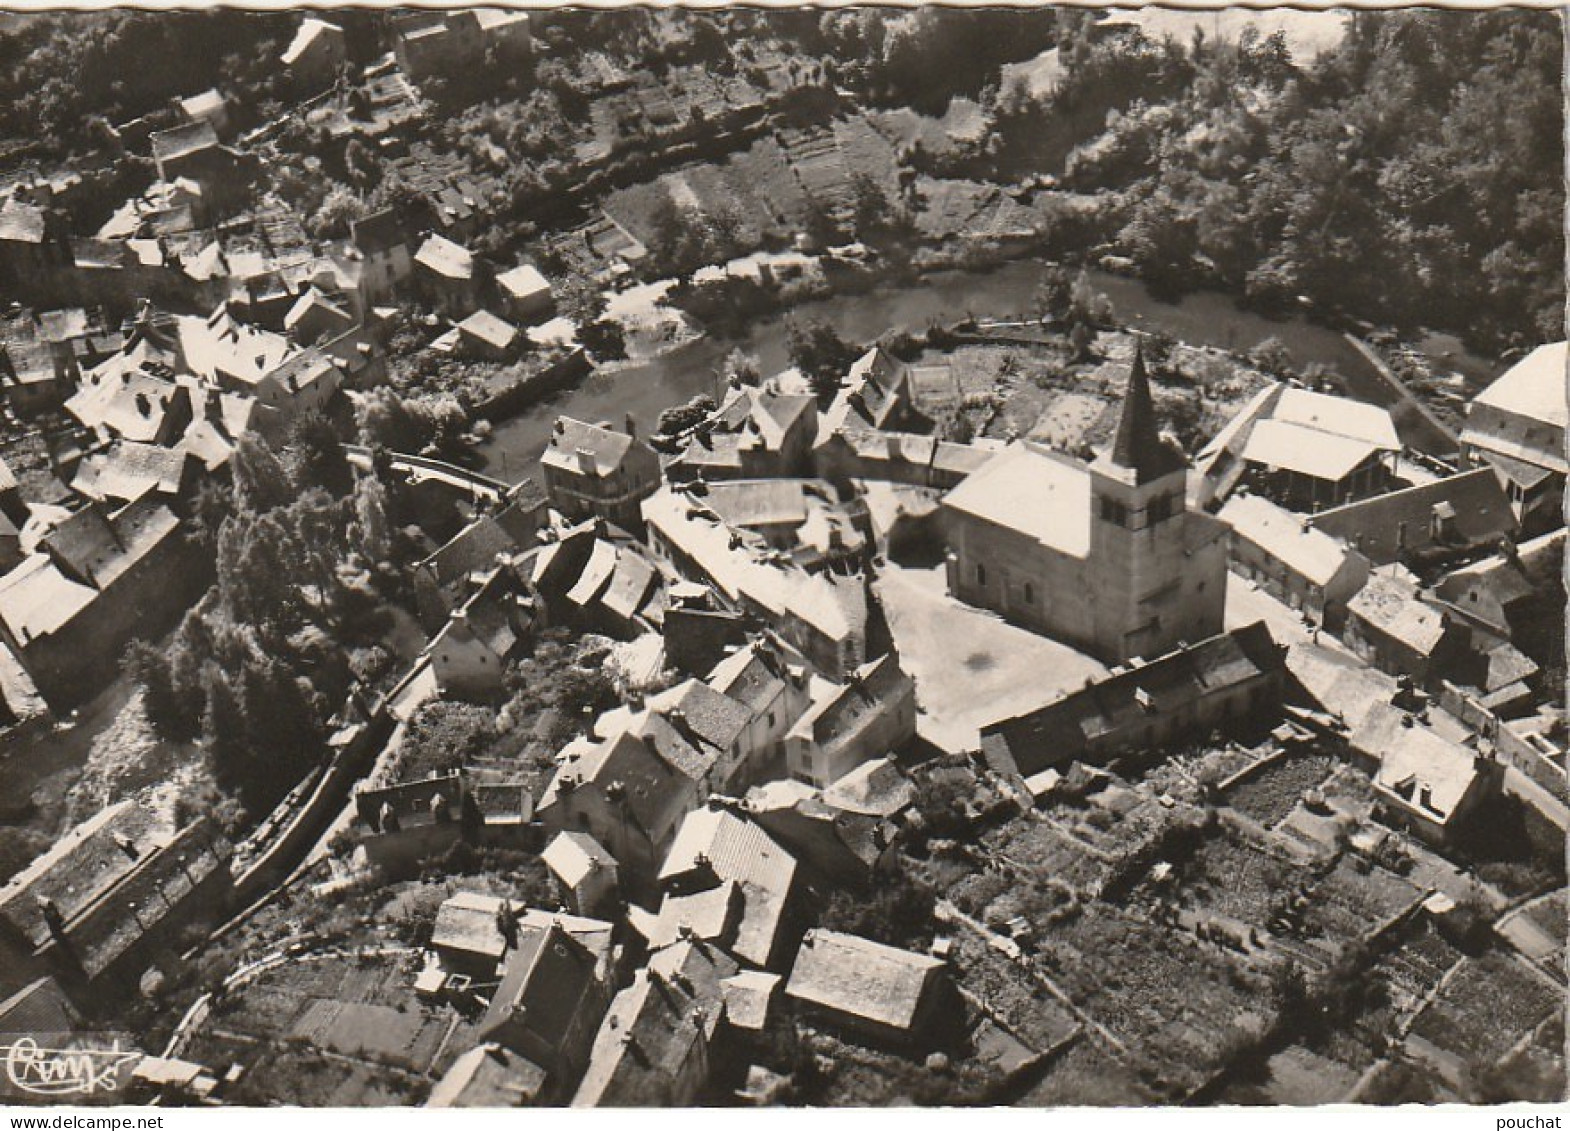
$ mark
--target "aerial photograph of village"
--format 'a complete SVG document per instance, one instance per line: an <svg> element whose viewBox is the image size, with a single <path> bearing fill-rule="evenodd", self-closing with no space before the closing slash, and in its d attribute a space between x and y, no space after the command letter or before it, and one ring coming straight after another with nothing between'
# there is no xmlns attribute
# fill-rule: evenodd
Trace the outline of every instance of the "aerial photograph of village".
<svg viewBox="0 0 1570 1131"><path fill-rule="evenodd" d="M1562 14L1552 11L909 7L0 12L0 1106L356 1107L1171 1106L1560 1102L1566 1097L1565 212Z"/></svg>

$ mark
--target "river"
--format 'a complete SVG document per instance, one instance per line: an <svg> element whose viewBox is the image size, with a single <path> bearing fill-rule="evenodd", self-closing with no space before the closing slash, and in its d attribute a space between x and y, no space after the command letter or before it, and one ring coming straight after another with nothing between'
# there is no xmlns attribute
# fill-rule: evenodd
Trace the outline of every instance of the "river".
<svg viewBox="0 0 1570 1131"><path fill-rule="evenodd" d="M498 424L482 451L486 471L509 482L538 473L537 465L558 413L589 421L609 420L620 426L629 416L644 435L653 431L660 411L700 393L716 393L718 368L729 350L739 347L757 357L765 374L787 367L786 313L757 319L739 339L705 337L649 360L628 363L590 376L583 383ZM1237 309L1229 296L1211 292L1191 293L1175 304L1155 300L1138 280L1093 270L1090 283L1110 298L1118 321L1136 328L1161 331L1190 344L1245 351L1272 336L1284 343L1298 369L1317 363L1344 378L1350 391L1377 403L1387 403L1390 395L1366 362L1339 333L1297 318L1280 321ZM1047 264L1038 260L1017 260L986 272L949 271L934 273L915 283L884 286L859 294L832 297L796 306L788 317L823 320L850 342L868 342L894 329L922 332L934 322L954 323L968 316L1005 319L1033 314L1035 292ZM1495 369L1482 359L1465 358L1469 370Z"/></svg>

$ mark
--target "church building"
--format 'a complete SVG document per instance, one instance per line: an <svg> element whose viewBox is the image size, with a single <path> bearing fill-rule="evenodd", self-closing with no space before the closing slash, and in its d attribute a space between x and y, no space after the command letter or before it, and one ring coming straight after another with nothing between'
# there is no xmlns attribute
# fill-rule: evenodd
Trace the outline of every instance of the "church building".
<svg viewBox="0 0 1570 1131"><path fill-rule="evenodd" d="M1089 465L1024 440L1012 443L946 496L941 508L948 546L947 577L950 593L966 603L996 611L1012 622L1068 643L1110 663L1158 656L1185 642L1197 642L1223 631L1226 561L1226 525L1186 504L1188 465L1183 453L1160 435L1142 354L1136 352L1112 445Z"/></svg>

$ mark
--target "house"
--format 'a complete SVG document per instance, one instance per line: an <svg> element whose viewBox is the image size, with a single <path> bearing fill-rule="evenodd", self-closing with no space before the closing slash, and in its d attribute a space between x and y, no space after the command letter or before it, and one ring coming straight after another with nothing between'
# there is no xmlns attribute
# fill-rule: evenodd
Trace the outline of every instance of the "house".
<svg viewBox="0 0 1570 1131"><path fill-rule="evenodd" d="M52 278L57 269L68 262L69 246L64 240L55 239L43 208L19 202L13 194L0 207L0 286L7 295L19 295L17 288L25 284L37 285L38 281Z"/></svg>
<svg viewBox="0 0 1570 1131"><path fill-rule="evenodd" d="M700 750L661 716L645 712L633 726L601 739L577 739L560 753L556 772L540 798L536 815L548 835L570 830L588 833L617 860L623 885L632 895L648 891L685 815L697 807L709 793L713 756Z"/></svg>
<svg viewBox="0 0 1570 1131"><path fill-rule="evenodd" d="M713 751L716 759L710 775L716 788L731 790L744 786L763 770L765 761L777 748L769 740L767 731L753 726L756 720L751 707L694 678L689 678L681 683L651 696L646 701L646 709L663 717L696 744Z"/></svg>
<svg viewBox="0 0 1570 1131"><path fill-rule="evenodd" d="M243 203L259 167L259 160L252 154L243 154L223 145L211 121L203 119L151 134L151 148L159 182L174 183L185 178L200 187L202 198L215 216L229 215Z"/></svg>
<svg viewBox="0 0 1570 1131"><path fill-rule="evenodd" d="M684 928L719 944L741 961L759 969L778 969L787 964L791 943L789 927L798 866L789 853L741 810L711 797L705 807L688 814L659 872L658 881L665 894L653 946L675 941ZM705 903L714 904L716 897L727 913L711 932L703 928Z"/></svg>
<svg viewBox="0 0 1570 1131"><path fill-rule="evenodd" d="M832 433L850 427L889 431L898 431L925 422L915 407L914 394L909 367L891 356L881 347L873 347L851 365L842 385L820 423L820 431Z"/></svg>
<svg viewBox="0 0 1570 1131"><path fill-rule="evenodd" d="M198 94L177 100L178 107L184 118L191 124L208 123L220 140L232 134L229 106L226 97L216 89L209 89Z"/></svg>
<svg viewBox="0 0 1570 1131"><path fill-rule="evenodd" d="M649 632L657 621L662 600L661 580L657 568L636 542L617 528L596 520L565 531L541 545L533 557L531 584L543 603L547 621L628 641Z"/></svg>
<svg viewBox="0 0 1570 1131"><path fill-rule="evenodd" d="M546 1071L527 1058L493 1043L483 1043L459 1056L432 1088L424 1106L428 1108L508 1108L533 1106L540 1102L545 1089Z"/></svg>
<svg viewBox="0 0 1570 1131"><path fill-rule="evenodd" d="M745 479L708 483L702 481L688 485L688 492L702 501L703 506L729 527L758 536L765 545L784 554L791 563L813 572L858 567L867 555L872 541L870 515L858 498L842 504L826 481L782 478L757 480Z"/></svg>
<svg viewBox="0 0 1570 1131"><path fill-rule="evenodd" d="M116 375L89 374L83 385L65 404L66 411L84 427L104 440L121 439L164 446L172 445L181 437L194 418L189 393L172 380L145 372L124 371Z"/></svg>
<svg viewBox="0 0 1570 1131"><path fill-rule="evenodd" d="M799 861L805 871L834 885L863 891L880 875L898 867L896 851L900 827L888 819L842 809L826 803L819 791L798 781L787 779L752 788L744 801L752 818Z"/></svg>
<svg viewBox="0 0 1570 1131"><path fill-rule="evenodd" d="M500 61L515 61L529 52L531 41L527 12L484 8L398 15L394 24L394 53L400 68L411 78L417 81L435 76L448 76L485 63L487 53L491 53Z"/></svg>
<svg viewBox="0 0 1570 1131"><path fill-rule="evenodd" d="M1482 803L1497 795L1504 775L1501 765L1451 741L1409 715L1389 705L1376 705L1347 738L1354 749L1379 763L1374 782L1376 812L1383 820L1408 830L1431 844L1448 845Z"/></svg>
<svg viewBox="0 0 1570 1131"><path fill-rule="evenodd" d="M1565 532L1563 528L1517 547L1506 541L1503 552L1450 572L1437 580L1430 600L1473 628L1474 638L1482 636L1498 641L1510 641L1530 635L1533 618L1541 607L1543 597L1563 603L1560 571L1550 564L1556 559L1562 565Z"/></svg>
<svg viewBox="0 0 1570 1131"><path fill-rule="evenodd" d="M102 1007L106 991L118 994L134 990L147 966L162 959L182 928L222 915L231 889L230 846L204 817L179 829L134 801L125 801L106 809L74 829L0 889L0 953L5 954L4 977L26 984L28 972L51 971L72 999Z"/></svg>
<svg viewBox="0 0 1570 1131"><path fill-rule="evenodd" d="M691 581L676 581L667 588L662 627L666 663L675 670L692 674L705 674L724 658L747 641L747 620L742 614L723 606L708 586Z"/></svg>
<svg viewBox="0 0 1570 1131"><path fill-rule="evenodd" d="M714 1067L714 1044L725 1018L725 981L738 973L737 963L716 946L698 940L682 939L653 953L647 966L637 971L632 984L615 996L595 1038L587 1068L571 1103L575 1107L686 1107L698 1101Z"/></svg>
<svg viewBox="0 0 1570 1131"><path fill-rule="evenodd" d="M515 360L527 340L518 328L485 310L479 310L460 321L456 327L459 337L459 347L465 356L495 362L509 362Z"/></svg>
<svg viewBox="0 0 1570 1131"><path fill-rule="evenodd" d="M709 586L723 606L759 619L828 679L842 679L865 662L869 611L864 578L858 575L808 572L771 548L760 537L725 525L694 492L665 486L643 501L642 509L650 550L663 567L689 580Z"/></svg>
<svg viewBox="0 0 1570 1131"><path fill-rule="evenodd" d="M1450 620L1441 609L1424 601L1416 584L1393 575L1375 574L1349 604L1342 638L1349 648L1369 665L1391 675L1410 676L1422 685L1431 681L1468 647L1470 634L1464 625Z"/></svg>
<svg viewBox="0 0 1570 1131"><path fill-rule="evenodd" d="M989 461L1002 446L997 442L987 440L965 444L942 440L933 436L848 427L822 435L813 452L815 473L838 486L861 480L893 483L945 491L952 490Z"/></svg>
<svg viewBox="0 0 1570 1131"><path fill-rule="evenodd" d="M1304 519L1262 497L1241 491L1229 499L1217 516L1231 528L1230 559L1233 571L1260 585L1295 610L1302 611L1330 631L1338 632L1344 620L1347 602L1364 585L1372 569L1366 557Z"/></svg>
<svg viewBox="0 0 1570 1131"><path fill-rule="evenodd" d="M1518 521L1529 525L1539 520L1551 522L1558 518L1567 469L1566 450L1567 395L1566 390L1567 342L1561 341L1537 347L1471 401L1461 439L1463 450L1471 459L1491 466L1505 488Z"/></svg>
<svg viewBox="0 0 1570 1131"><path fill-rule="evenodd" d="M408 234L397 212L389 208L350 222L350 242L362 257L361 286L363 298L367 305L384 302L397 293L413 276L414 266Z"/></svg>
<svg viewBox="0 0 1570 1131"><path fill-rule="evenodd" d="M11 410L18 418L27 420L59 409L73 386L67 367L62 365L48 341L8 338L0 347L0 377L4 383L4 395Z"/></svg>
<svg viewBox="0 0 1570 1131"><path fill-rule="evenodd" d="M913 804L916 796L916 785L890 757L880 757L863 763L824 789L820 796L824 803L840 811L885 819L894 818Z"/></svg>
<svg viewBox="0 0 1570 1131"><path fill-rule="evenodd" d="M185 535L179 518L155 496L147 496L110 515L94 504L70 516L41 540L40 548L0 578L0 639L11 649L53 710L66 711L92 695L106 676L114 671L124 647L134 638L157 638L202 594L211 575L211 563Z"/></svg>
<svg viewBox="0 0 1570 1131"><path fill-rule="evenodd" d="M1481 545L1495 545L1502 536L1515 533L1519 524L1504 488L1490 468L1481 468L1324 510L1308 518L1310 525L1354 547L1376 565L1419 560L1427 556L1461 553Z"/></svg>
<svg viewBox="0 0 1570 1131"><path fill-rule="evenodd" d="M293 38L280 58L292 86L301 94L313 94L335 83L347 60L347 46L343 29L337 25L313 16L307 16L301 20Z"/></svg>
<svg viewBox="0 0 1570 1131"><path fill-rule="evenodd" d="M79 466L70 485L74 492L96 503L125 504L155 493L165 497L164 502L184 501L195 487L199 461L187 451L122 440L112 443L106 450L88 455Z"/></svg>
<svg viewBox="0 0 1570 1131"><path fill-rule="evenodd" d="M480 281L474 256L468 249L442 236L433 234L426 237L413 259L413 277L420 294L440 312L450 317L460 318L479 308Z"/></svg>
<svg viewBox="0 0 1570 1131"><path fill-rule="evenodd" d="M358 321L345 301L328 295L312 284L302 292L283 320L284 330L291 340L302 345L310 345L329 338L335 338L353 329Z"/></svg>
<svg viewBox="0 0 1570 1131"><path fill-rule="evenodd" d="M1261 391L1199 452L1194 502L1201 504L1226 497L1243 481L1288 509L1310 511L1341 504L1380 490L1388 482L1391 457L1403 447L1389 410L1363 402L1276 383Z"/></svg>
<svg viewBox="0 0 1570 1131"><path fill-rule="evenodd" d="M588 937L565 922L548 918L520 921L514 929L518 944L508 952L501 978L477 1031L480 1039L522 1055L546 1071L546 1094L554 1103L565 1099L577 1085L613 993L609 929L597 931Z"/></svg>
<svg viewBox="0 0 1570 1131"><path fill-rule="evenodd" d="M459 770L445 774L403 782L383 787L361 788L355 792L355 807L361 827L360 842L371 863L389 872L399 872L450 848L463 838L463 823L470 811L467 783Z"/></svg>
<svg viewBox="0 0 1570 1131"><path fill-rule="evenodd" d="M544 275L535 267L529 264L520 265L498 275L495 280L507 315L522 325L537 325L555 316L555 307L551 287Z"/></svg>
<svg viewBox="0 0 1570 1131"><path fill-rule="evenodd" d="M617 863L614 858L589 834L573 830L564 830L556 835L541 854L540 858L552 875L562 902L574 915L588 915L609 914L618 904L620 897Z"/></svg>
<svg viewBox="0 0 1570 1131"><path fill-rule="evenodd" d="M765 479L804 475L810 473L812 446L818 434L816 400L809 394L783 394L773 381L760 388L744 386L734 388L709 420L697 428L685 450L667 468L668 479L677 483L693 480Z"/></svg>
<svg viewBox="0 0 1570 1131"><path fill-rule="evenodd" d="M534 546L545 518L546 496L532 479L524 479L511 488L497 509L478 516L416 567L417 596L421 596L421 616L432 620L431 630L443 622L452 609L461 604L480 580L490 576L498 564L498 558L519 553Z"/></svg>
<svg viewBox="0 0 1570 1131"><path fill-rule="evenodd" d="M995 772L1028 777L1075 760L1103 764L1126 751L1158 747L1231 721L1256 716L1279 707L1285 676L1283 653L1262 621L1243 628L1214 637L1088 684L1085 688L1043 708L981 727L982 754Z"/></svg>
<svg viewBox="0 0 1570 1131"><path fill-rule="evenodd" d="M952 596L1114 663L1165 652L1181 642L1204 639L1222 631L1226 570L1226 527L1210 515L1188 508L1187 463L1182 453L1159 434L1142 354L1136 353L1112 445L1089 466L1027 441L1013 443L943 498L942 521L948 542L947 579Z"/></svg>
<svg viewBox="0 0 1570 1131"><path fill-rule="evenodd" d="M814 696L813 703L785 735L786 767L792 778L824 789L863 763L898 749L915 737L915 683L901 668L892 652L852 671L844 684L832 685Z"/></svg>
<svg viewBox="0 0 1570 1131"><path fill-rule="evenodd" d="M749 717L739 745L747 752L741 759L736 772L721 782L721 787L732 794L761 778L768 768L784 762L786 735L811 705L808 674L804 666L790 663L778 646L757 636L719 661L708 674L705 684L729 700L744 705Z"/></svg>
<svg viewBox="0 0 1570 1131"><path fill-rule="evenodd" d="M582 422L566 416L558 416L541 463L545 486L553 507L574 522L595 516L635 533L643 528L640 504L657 490L661 481L658 455L638 439L629 422L629 430L621 433L609 427Z"/></svg>
<svg viewBox="0 0 1570 1131"><path fill-rule="evenodd" d="M511 569L497 566L468 600L454 612L426 649L437 684L446 696L481 702L494 700L503 694L505 673L521 643L533 636L535 610L533 600L523 591Z"/></svg>
<svg viewBox="0 0 1570 1131"><path fill-rule="evenodd" d="M853 935L816 928L805 935L784 991L805 1014L878 1041L896 1045L921 1044L927 1039L953 1035L939 1032L938 1018L954 1001L945 960L905 951Z"/></svg>
<svg viewBox="0 0 1570 1131"><path fill-rule="evenodd" d="M478 893L459 892L443 902L438 909L432 929L430 949L436 953L444 969L482 981L493 978L511 943L509 935L517 939L516 913L506 899Z"/></svg>

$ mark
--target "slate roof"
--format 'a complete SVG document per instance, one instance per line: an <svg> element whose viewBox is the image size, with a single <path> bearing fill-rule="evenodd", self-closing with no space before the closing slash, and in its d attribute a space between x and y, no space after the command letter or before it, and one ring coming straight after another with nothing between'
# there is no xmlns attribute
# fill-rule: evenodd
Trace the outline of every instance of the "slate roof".
<svg viewBox="0 0 1570 1131"><path fill-rule="evenodd" d="M479 1028L480 1037L520 1051L526 1046L522 1032L560 1053L560 1043L582 1010L594 1009L595 984L600 976L599 956L563 926L553 923L541 930L520 924L519 944L506 959L503 976Z"/></svg>
<svg viewBox="0 0 1570 1131"><path fill-rule="evenodd" d="M1109 461L1119 467L1133 470L1136 484L1150 482L1187 466L1186 458L1160 434L1141 345L1137 344L1112 444L1108 453Z"/></svg>
<svg viewBox="0 0 1570 1131"><path fill-rule="evenodd" d="M1475 397L1473 403L1487 406L1546 423L1562 430L1566 428L1570 413L1567 403L1567 342L1561 341L1540 345Z"/></svg>
<svg viewBox="0 0 1570 1131"><path fill-rule="evenodd" d="M534 266L527 264L522 264L496 276L496 282L507 294L516 299L530 298L550 291L550 284L543 274Z"/></svg>
<svg viewBox="0 0 1570 1131"><path fill-rule="evenodd" d="M167 130L154 132L150 137L154 159L161 162L185 156L203 149L218 147L219 139L210 121L204 119Z"/></svg>
<svg viewBox="0 0 1570 1131"><path fill-rule="evenodd" d="M1445 617L1439 610L1419 600L1419 592L1415 585L1381 574L1375 574L1348 604L1349 613L1412 649L1420 656L1430 656L1445 634Z"/></svg>
<svg viewBox="0 0 1570 1131"><path fill-rule="evenodd" d="M74 491L96 501L111 499L132 501L154 491L177 496L185 484L189 455L186 451L123 440L117 442L106 451L89 456L80 465L71 485Z"/></svg>
<svg viewBox="0 0 1570 1131"><path fill-rule="evenodd" d="M655 952L646 967L638 971L632 984L616 996L597 1034L587 1069L572 1102L574 1106L653 1106L690 1100L694 1097L675 1094L674 1087L691 1057L713 1039L724 1014L724 981L737 973L737 964L716 947L697 941L683 940Z"/></svg>
<svg viewBox="0 0 1570 1131"><path fill-rule="evenodd" d="M458 1057L432 1089L424 1106L428 1108L504 1108L534 1106L544 1088L547 1072L527 1058L493 1043L483 1043Z"/></svg>
<svg viewBox="0 0 1570 1131"><path fill-rule="evenodd" d="M521 332L510 323L485 310L479 310L470 315L456 325L461 334L474 338L494 348L504 350L510 348Z"/></svg>
<svg viewBox="0 0 1570 1131"><path fill-rule="evenodd" d="M836 685L831 693L816 700L805 714L792 726L790 734L807 738L825 747L856 732L869 718L887 711L913 687L911 679L900 667L896 655L889 653L860 667L852 680Z"/></svg>
<svg viewBox="0 0 1570 1131"><path fill-rule="evenodd" d="M105 809L68 831L50 848L0 888L0 918L35 947L43 944L50 936L40 901L50 899L67 922L87 908L97 897L132 871L137 861L123 845L142 853L169 842L171 833L164 821L153 811L128 799Z"/></svg>
<svg viewBox="0 0 1570 1131"><path fill-rule="evenodd" d="M805 935L785 989L787 995L801 1002L898 1030L909 1030L915 1024L935 976L946 967L943 960L894 948L853 935L816 928Z"/></svg>
<svg viewBox="0 0 1570 1131"><path fill-rule="evenodd" d="M280 59L285 66L292 66L301 59L317 40L325 36L343 38L343 30L336 25L314 17L308 17L303 19L289 45Z"/></svg>
<svg viewBox="0 0 1570 1131"><path fill-rule="evenodd" d="M542 464L554 466L575 474L581 474L588 470L600 477L608 476L619 470L636 440L625 433L576 420L566 416L558 416L548 448L541 457ZM590 470L584 467L580 453L585 453L591 464Z"/></svg>
<svg viewBox="0 0 1570 1131"><path fill-rule="evenodd" d="M1338 539L1306 522L1303 518L1276 505L1264 497L1241 493L1232 496L1217 517L1232 528L1236 535L1255 545L1314 585L1322 586L1331 583L1347 563L1350 549Z"/></svg>
<svg viewBox="0 0 1570 1131"><path fill-rule="evenodd" d="M408 245L409 237L397 212L389 208L350 222L351 240L358 249L367 254L386 252L396 247Z"/></svg>
<svg viewBox="0 0 1570 1131"><path fill-rule="evenodd" d="M1448 504L1454 513L1451 521L1461 545L1493 541L1516 528L1509 501L1491 468L1483 467L1428 483L1350 503L1311 515L1310 524L1353 545L1378 565L1399 560L1398 540L1404 534L1406 547L1410 552L1434 546L1430 523L1435 505Z"/></svg>
<svg viewBox="0 0 1570 1131"><path fill-rule="evenodd" d="M541 860L553 874L570 887L575 887L595 871L616 868L615 859L589 834L574 830L567 830L557 834L541 854Z"/></svg>
<svg viewBox="0 0 1570 1131"><path fill-rule="evenodd" d="M1075 756L1098 738L1153 715L1168 714L1218 692L1283 670L1284 659L1262 621L1175 651L1120 674L1111 675L1038 710L981 727L982 750L990 766L1001 772L1031 775L1049 765Z"/></svg>
<svg viewBox="0 0 1570 1131"><path fill-rule="evenodd" d="M441 236L433 234L427 237L416 254L414 261L435 273L449 279L467 281L474 276L474 256L467 249Z"/></svg>
<svg viewBox="0 0 1570 1131"><path fill-rule="evenodd" d="M649 698L647 707L665 716L669 721L720 751L729 751L754 718L754 713L748 706L695 679L689 679L676 686Z"/></svg>
<svg viewBox="0 0 1570 1131"><path fill-rule="evenodd" d="M17 202L13 199L6 202L0 209L0 242L42 244L46 238L47 228L45 215L42 209Z"/></svg>
<svg viewBox="0 0 1570 1131"><path fill-rule="evenodd" d="M1374 706L1348 737L1349 744L1381 761L1374 781L1377 792L1394 796L1439 824L1447 824L1477 778L1475 753L1452 742L1425 725L1413 722L1404 713L1386 703Z"/></svg>
<svg viewBox="0 0 1570 1131"><path fill-rule="evenodd" d="M70 951L88 978L96 978L137 944L168 915L177 912L207 878L228 866L231 846L204 817L174 835L167 845L144 854L121 880L65 924Z"/></svg>
<svg viewBox="0 0 1570 1131"><path fill-rule="evenodd" d="M480 893L459 892L443 902L438 909L432 932L430 945L434 949L448 948L499 960L507 949L507 942L498 925L505 899Z"/></svg>

